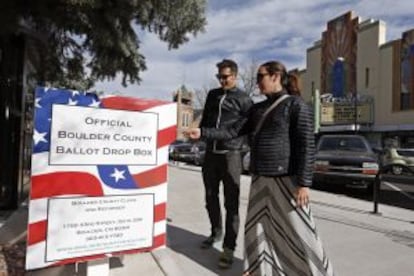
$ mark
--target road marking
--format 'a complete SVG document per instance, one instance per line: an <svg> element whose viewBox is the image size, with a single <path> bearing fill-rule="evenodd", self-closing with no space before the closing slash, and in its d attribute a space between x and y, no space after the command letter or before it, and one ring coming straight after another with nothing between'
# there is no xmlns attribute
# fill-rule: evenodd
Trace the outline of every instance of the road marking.
<svg viewBox="0 0 414 276"><path fill-rule="evenodd" d="M396 186L388 182L381 182L384 184L397 191L401 193L412 200L414 200L414 197L402 190Z"/></svg>

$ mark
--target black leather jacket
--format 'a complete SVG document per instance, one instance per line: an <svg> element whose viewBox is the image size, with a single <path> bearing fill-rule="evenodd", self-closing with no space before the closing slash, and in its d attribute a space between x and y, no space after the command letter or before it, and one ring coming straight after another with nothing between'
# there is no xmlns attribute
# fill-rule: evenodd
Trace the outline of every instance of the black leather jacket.
<svg viewBox="0 0 414 276"><path fill-rule="evenodd" d="M253 103L246 93L237 88L235 88L228 90L223 90L222 88L218 88L212 90L208 93L201 121L199 127L202 128L223 128L230 127L238 121L246 118L247 114ZM221 140L217 141L213 139L207 139L207 149L205 150L218 153L223 153L230 150L240 150L243 144L243 137L230 138L232 139Z"/></svg>
<svg viewBox="0 0 414 276"><path fill-rule="evenodd" d="M279 104L269 115L264 122L260 131L250 140L251 156L251 173L264 176L276 176L289 175L296 178L294 182L301 186L310 186L312 181L315 147L313 128L313 114L311 108L299 97L295 96L291 96ZM282 95L287 94L286 90L269 97L264 101L256 104L252 107L246 120L237 122L232 126L226 129L210 129L202 128L201 132L203 137L219 139L226 139L247 133L253 133L257 124L265 111Z"/></svg>

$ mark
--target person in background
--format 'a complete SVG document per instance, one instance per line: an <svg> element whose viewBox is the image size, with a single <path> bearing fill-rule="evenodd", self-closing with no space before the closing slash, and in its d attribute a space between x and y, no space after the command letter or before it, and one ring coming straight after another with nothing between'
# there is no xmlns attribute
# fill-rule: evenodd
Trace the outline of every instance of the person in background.
<svg viewBox="0 0 414 276"><path fill-rule="evenodd" d="M242 170L241 161L241 155L240 151L243 145L244 137L237 137L225 140L206 139L206 150L205 159L202 168L202 173L205 190L206 207L210 221L211 227L211 232L209 237L202 242L201 247L205 249L210 248L215 242L220 240L223 232L222 219L219 197L219 192L220 182L223 182L224 200L224 205L226 210L225 227L224 226L225 233L223 243L223 250L220 255L218 264L220 268L228 268L232 265L233 259L233 255L236 245L236 240L239 229L239 200L240 178ZM216 76L221 86L208 92L204 108L201 121L199 126L206 129L227 127L244 118L251 106L252 102L248 95L236 87L237 80L238 66L233 60L225 59L217 64L218 72Z"/></svg>
<svg viewBox="0 0 414 276"><path fill-rule="evenodd" d="M242 120L227 128L209 129L204 127L187 130L186 134L194 139L201 138L224 140L250 133L251 163L252 183L251 183L244 237L245 265L244 275L287 275L291 276L300 275L333 275L333 268L324 250L320 239L317 233L315 223L310 211L309 202L309 187L312 181L315 147L313 128L313 118L311 110L301 97L298 87L297 78L289 76L284 65L278 61L269 61L260 66L257 73L257 83L261 92L268 98L264 101L256 104L252 107L246 120Z"/></svg>

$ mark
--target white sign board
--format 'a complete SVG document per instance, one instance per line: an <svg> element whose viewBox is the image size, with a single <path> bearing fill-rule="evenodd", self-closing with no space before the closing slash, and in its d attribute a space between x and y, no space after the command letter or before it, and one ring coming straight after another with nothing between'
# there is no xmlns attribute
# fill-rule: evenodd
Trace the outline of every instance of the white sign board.
<svg viewBox="0 0 414 276"><path fill-rule="evenodd" d="M177 113L176 104L164 101L116 96L106 96L99 98L96 94L79 91L42 87L37 87L35 95L35 108L33 124L33 142L27 239L26 262L27 270L57 265L101 259L108 255L132 254L166 247L166 225L168 150L168 145L176 139L176 125Z"/></svg>
<svg viewBox="0 0 414 276"><path fill-rule="evenodd" d="M61 105L53 105L52 115L51 132L50 165L82 165L105 164L116 165L120 164L125 165L152 165L156 164L156 152L158 117L156 113L147 113L119 110L100 109L75 106ZM68 114L75 114L69 117Z"/></svg>
<svg viewBox="0 0 414 276"><path fill-rule="evenodd" d="M112 196L98 197L74 197L50 198L48 204L48 223L46 249L46 260L47 262L83 256L93 255L99 253L126 250L137 248L144 248L152 246L154 212L153 213L154 199L154 194L140 194L138 195Z"/></svg>

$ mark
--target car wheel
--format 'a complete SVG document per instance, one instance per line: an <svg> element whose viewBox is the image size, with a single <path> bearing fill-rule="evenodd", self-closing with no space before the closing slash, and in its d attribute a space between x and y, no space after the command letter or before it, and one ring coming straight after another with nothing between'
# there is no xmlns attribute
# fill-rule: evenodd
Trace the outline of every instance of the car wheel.
<svg viewBox="0 0 414 276"><path fill-rule="evenodd" d="M403 171L403 167L401 166L396 165L392 166L391 170L394 175L401 175Z"/></svg>

